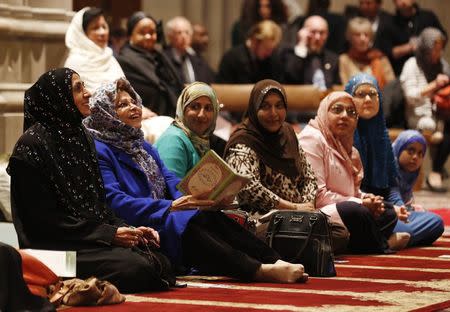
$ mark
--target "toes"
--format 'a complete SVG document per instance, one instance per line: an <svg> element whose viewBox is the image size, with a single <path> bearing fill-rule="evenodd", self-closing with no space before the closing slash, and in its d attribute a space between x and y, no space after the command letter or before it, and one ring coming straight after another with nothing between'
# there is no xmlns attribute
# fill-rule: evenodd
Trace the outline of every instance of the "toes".
<svg viewBox="0 0 450 312"><path fill-rule="evenodd" d="M309 277L310 276L306 273L303 273L301 277L298 280L297 278L297 283L304 283L308 281Z"/></svg>

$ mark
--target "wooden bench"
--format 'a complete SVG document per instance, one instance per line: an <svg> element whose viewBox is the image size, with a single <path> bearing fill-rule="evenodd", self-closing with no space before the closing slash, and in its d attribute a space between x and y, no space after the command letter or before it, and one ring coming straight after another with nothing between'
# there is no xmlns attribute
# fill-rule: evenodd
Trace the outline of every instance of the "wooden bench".
<svg viewBox="0 0 450 312"><path fill-rule="evenodd" d="M342 90L342 86L333 87L333 89L328 91L321 91L312 85L284 85L288 103L289 110L300 111L315 111L319 106L321 100L331 91L338 90ZM223 105L222 109L231 112L244 112L247 108L251 91L254 85L252 84L211 84L216 93L219 101Z"/></svg>

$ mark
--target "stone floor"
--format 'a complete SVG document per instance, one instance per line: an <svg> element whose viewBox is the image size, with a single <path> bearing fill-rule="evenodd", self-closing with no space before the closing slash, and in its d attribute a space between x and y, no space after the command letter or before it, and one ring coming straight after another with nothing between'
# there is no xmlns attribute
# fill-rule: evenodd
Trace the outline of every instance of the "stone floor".
<svg viewBox="0 0 450 312"><path fill-rule="evenodd" d="M425 208L427 209L434 208L449 208L450 210L450 191L446 193L438 193L432 192L427 189L423 189L423 190L415 192L414 194L416 203L421 205Z"/></svg>

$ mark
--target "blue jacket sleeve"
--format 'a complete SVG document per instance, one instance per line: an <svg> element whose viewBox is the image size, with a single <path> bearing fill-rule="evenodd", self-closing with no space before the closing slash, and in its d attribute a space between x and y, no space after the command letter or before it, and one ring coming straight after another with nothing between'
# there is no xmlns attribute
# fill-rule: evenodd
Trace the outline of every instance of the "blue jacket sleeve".
<svg viewBox="0 0 450 312"><path fill-rule="evenodd" d="M400 192L399 187L395 186L393 187L391 187L389 191L389 196L387 199L387 201L394 204L395 205L400 206L404 205L404 202L401 196Z"/></svg>
<svg viewBox="0 0 450 312"><path fill-rule="evenodd" d="M155 160L159 167L164 178L166 182L166 185L168 188L169 193L173 199L176 199L184 195L176 188L176 187L180 181L180 178L172 171L167 168L161 158L158 152L154 147L149 144L145 143L146 148L147 150Z"/></svg>
<svg viewBox="0 0 450 312"><path fill-rule="evenodd" d="M151 226L162 223L169 212L173 200L168 200L164 199L156 200L147 196L143 197L138 197L127 194L124 189L119 178L117 174L117 170L116 166L120 165L113 161L115 157L111 150L102 149L98 151L98 160L105 187L107 203L114 212L120 217L132 225L138 226L142 225Z"/></svg>

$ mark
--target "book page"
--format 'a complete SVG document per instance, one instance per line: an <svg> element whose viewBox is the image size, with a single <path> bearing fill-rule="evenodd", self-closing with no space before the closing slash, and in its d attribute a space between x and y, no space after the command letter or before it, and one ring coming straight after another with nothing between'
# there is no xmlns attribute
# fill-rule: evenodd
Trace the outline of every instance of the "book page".
<svg viewBox="0 0 450 312"><path fill-rule="evenodd" d="M201 195L217 202L220 207L226 206L232 202L234 198L243 186L249 182L250 178L234 172L232 168L212 150L209 150L197 164L189 172L186 176L176 187L183 193L187 195Z"/></svg>
<svg viewBox="0 0 450 312"><path fill-rule="evenodd" d="M226 172L223 172L219 166L215 163L207 163L203 165L205 166L200 167L196 174L192 176L187 185L189 192L193 195L204 194L205 192L209 192L217 188L221 181L224 180Z"/></svg>

